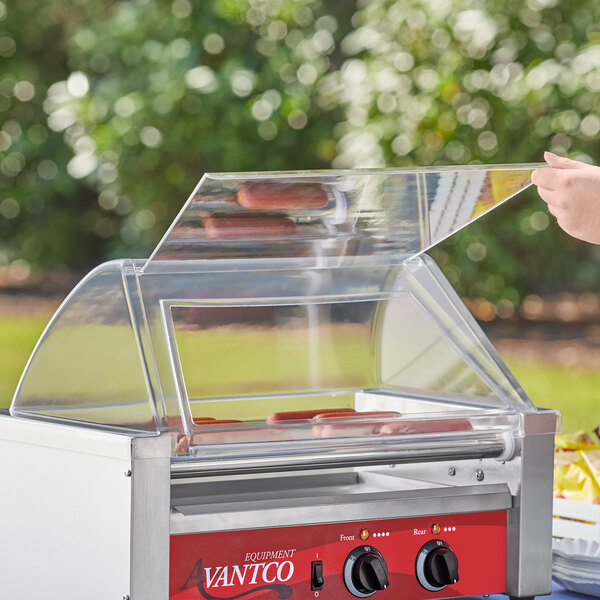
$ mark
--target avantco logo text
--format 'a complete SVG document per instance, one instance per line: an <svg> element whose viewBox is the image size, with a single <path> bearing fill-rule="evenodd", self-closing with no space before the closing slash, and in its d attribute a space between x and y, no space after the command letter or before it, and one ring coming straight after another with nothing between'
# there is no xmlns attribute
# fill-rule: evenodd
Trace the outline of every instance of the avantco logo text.
<svg viewBox="0 0 600 600"><path fill-rule="evenodd" d="M295 570L294 563L285 557L292 557L295 550L274 551L247 553L244 564L222 565L204 568L202 558L197 561L181 589L196 587L203 597L209 600L214 599L208 591L220 588L237 588L251 586L256 586L241 594L237 594L235 598L260 590L272 590L278 593L279 599L283 600L291 596L292 588L284 584L292 579ZM274 557L278 560L267 560ZM219 598L227 599L219 594Z"/></svg>

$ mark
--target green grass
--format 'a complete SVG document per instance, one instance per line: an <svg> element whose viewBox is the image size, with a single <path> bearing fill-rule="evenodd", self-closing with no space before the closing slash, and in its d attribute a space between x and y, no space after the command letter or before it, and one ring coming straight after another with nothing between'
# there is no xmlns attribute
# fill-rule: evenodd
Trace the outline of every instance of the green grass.
<svg viewBox="0 0 600 600"><path fill-rule="evenodd" d="M0 316L0 408L7 408L10 404L21 374L30 355L49 318L18 316L14 317Z"/></svg>
<svg viewBox="0 0 600 600"><path fill-rule="evenodd" d="M562 426L564 432L574 432L580 430L590 431L600 425L600 370L567 367L545 364L541 362L517 360L507 360L507 364L532 400L539 407L558 409L562 414Z"/></svg>
<svg viewBox="0 0 600 600"><path fill-rule="evenodd" d="M262 331L256 328L222 327L209 330L185 330L177 332L177 342L188 395L192 398L255 397L247 400L207 401L196 402L192 406L193 416L212 416L219 418L259 419L282 410L305 410L316 408L354 407L354 395L340 394L340 391L372 387L369 369L369 341L368 332L359 327L323 328L313 354L309 355L310 342L306 330L285 329ZM332 390L331 394L306 396L306 383L316 378L315 387L322 390ZM280 395L291 394L284 406Z"/></svg>
<svg viewBox="0 0 600 600"><path fill-rule="evenodd" d="M600 424L600 370L556 366L533 361L508 360L508 365L533 401L537 406L561 410L563 419L563 431L572 432L582 429L590 431ZM5 408L9 406L21 373L48 319L43 317L12 317L0 316L0 407ZM206 368L195 371L184 363L185 370L205 380L203 386L212 387L216 385L215 378L222 381L222 374L208 355L198 363ZM265 363L276 358L266 353L249 362L249 368L265 369ZM351 374L363 357L359 348L356 356L351 355L347 368L347 375ZM223 357L223 350L232 339L221 339L223 346L217 356ZM192 374L192 388L200 384ZM183 347L189 343L184 334ZM323 398L314 398L315 402L322 402ZM338 398L340 405L344 399ZM290 338L289 343L295 342ZM185 351L184 356L190 355Z"/></svg>

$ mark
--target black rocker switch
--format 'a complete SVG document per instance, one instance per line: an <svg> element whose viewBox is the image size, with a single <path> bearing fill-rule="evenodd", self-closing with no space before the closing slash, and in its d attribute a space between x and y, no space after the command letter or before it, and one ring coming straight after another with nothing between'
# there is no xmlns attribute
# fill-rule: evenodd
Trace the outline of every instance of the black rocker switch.
<svg viewBox="0 0 600 600"><path fill-rule="evenodd" d="M311 590L321 590L324 584L323 569L323 565L322 561L313 561L311 564Z"/></svg>

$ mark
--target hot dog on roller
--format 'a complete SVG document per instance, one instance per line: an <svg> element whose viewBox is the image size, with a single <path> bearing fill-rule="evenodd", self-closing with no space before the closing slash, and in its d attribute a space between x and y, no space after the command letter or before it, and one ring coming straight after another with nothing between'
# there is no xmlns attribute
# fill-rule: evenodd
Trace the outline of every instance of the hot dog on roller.
<svg viewBox="0 0 600 600"><path fill-rule="evenodd" d="M365 411L365 412L343 413L323 413L315 416L312 420L316 423L313 427L313 435L316 437L329 437L350 436L373 435L379 434L381 428L387 419L401 417L400 413L392 411ZM377 422L379 420L384 422Z"/></svg>
<svg viewBox="0 0 600 600"><path fill-rule="evenodd" d="M318 409L299 411L289 411L273 413L266 418L267 423L286 421L310 420L319 415L330 413L342 414L351 413L356 413L355 409L349 408L334 408L330 409Z"/></svg>

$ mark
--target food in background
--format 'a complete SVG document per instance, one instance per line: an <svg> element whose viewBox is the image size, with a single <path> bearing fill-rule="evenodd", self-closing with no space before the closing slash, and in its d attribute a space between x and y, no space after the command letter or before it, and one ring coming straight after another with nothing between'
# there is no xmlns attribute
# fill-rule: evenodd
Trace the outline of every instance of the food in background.
<svg viewBox="0 0 600 600"><path fill-rule="evenodd" d="M558 451L581 450L587 447L594 447L594 442L586 431L578 431L577 433L571 434L560 433L555 436L555 449Z"/></svg>
<svg viewBox="0 0 600 600"><path fill-rule="evenodd" d="M597 447L594 449L587 450L582 452L583 457L593 478L600 489L600 447ZM600 504L600 495L595 498L594 502Z"/></svg>
<svg viewBox="0 0 600 600"><path fill-rule="evenodd" d="M592 451L599 454L594 460L596 464L596 477L590 466L590 458L586 456L590 451L557 452L555 456L554 475L555 481L554 496L576 501L600 504L600 484L597 478L600 464L600 450Z"/></svg>
<svg viewBox="0 0 600 600"><path fill-rule="evenodd" d="M574 434L557 434L555 438L554 483L554 496L570 500L591 503L600 504L600 444L595 444L592 439L587 433L582 431Z"/></svg>

